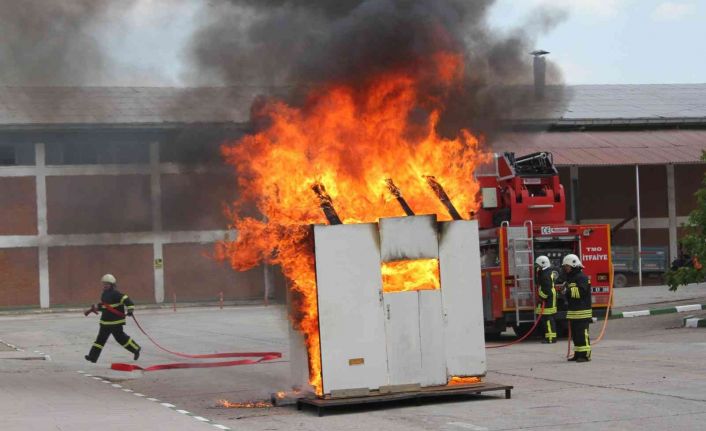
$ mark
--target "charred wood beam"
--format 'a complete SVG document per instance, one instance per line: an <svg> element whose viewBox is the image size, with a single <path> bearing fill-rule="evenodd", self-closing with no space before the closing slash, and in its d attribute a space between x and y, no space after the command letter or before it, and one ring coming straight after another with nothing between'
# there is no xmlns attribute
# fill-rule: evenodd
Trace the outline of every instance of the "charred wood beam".
<svg viewBox="0 0 706 431"><path fill-rule="evenodd" d="M337 213L333 205L332 199L326 190L323 184L316 182L310 187L316 195L319 201L322 210L327 220L330 225L334 225L343 224Z"/></svg>
<svg viewBox="0 0 706 431"><path fill-rule="evenodd" d="M443 205L444 205L451 216L453 220L463 220L460 214L453 205L450 199L439 182L438 182L434 176L424 176L427 182Z"/></svg>
<svg viewBox="0 0 706 431"><path fill-rule="evenodd" d="M385 182L389 191L393 195L404 211L407 216L414 216L415 214L402 195L400 189L396 186L391 178L386 178Z"/></svg>

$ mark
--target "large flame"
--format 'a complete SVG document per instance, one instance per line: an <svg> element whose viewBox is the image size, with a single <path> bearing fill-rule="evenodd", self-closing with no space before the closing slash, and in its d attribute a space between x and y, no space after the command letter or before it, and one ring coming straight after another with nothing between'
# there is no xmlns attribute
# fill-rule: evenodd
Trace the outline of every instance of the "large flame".
<svg viewBox="0 0 706 431"><path fill-rule="evenodd" d="M298 312L293 318L295 326L304 333L309 355L310 383L321 394L321 370L314 258L307 225L327 222L310 187L317 182L325 186L343 223L374 222L379 218L405 215L391 195L384 180L390 178L398 186L412 209L419 214L437 214L440 219L449 219L445 208L430 189L423 176L434 175L446 191L461 214L465 216L475 209L478 186L473 177L474 167L486 157L479 147L479 139L464 128L453 138L442 137L436 132L439 119L444 110L444 101L453 96L463 74L463 57L455 53L443 52L412 64L402 65L394 70L378 71L352 82L332 82L312 88L302 106L295 107L276 100L267 101L254 110L253 122L260 130L222 148L227 162L236 168L241 194L230 212L233 226L238 232L237 241L220 243L217 253L237 270L246 270L262 262L280 265L292 289L298 295ZM261 214L259 218L246 215L254 203Z"/></svg>
<svg viewBox="0 0 706 431"><path fill-rule="evenodd" d="M384 262L381 269L382 277L383 291L387 293L396 292L440 289L439 266L438 259L418 259L416 260L406 260L390 262Z"/></svg>

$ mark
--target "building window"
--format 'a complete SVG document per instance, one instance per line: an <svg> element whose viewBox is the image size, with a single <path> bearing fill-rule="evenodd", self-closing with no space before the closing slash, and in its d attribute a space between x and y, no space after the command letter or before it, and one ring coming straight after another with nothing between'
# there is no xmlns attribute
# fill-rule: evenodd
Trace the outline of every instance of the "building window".
<svg viewBox="0 0 706 431"><path fill-rule="evenodd" d="M17 164L16 160L15 149L14 145L0 145L0 166L11 166Z"/></svg>
<svg viewBox="0 0 706 431"><path fill-rule="evenodd" d="M103 165L118 164L144 164L149 163L149 144L146 142L112 142L105 140L91 142L69 141L52 143L47 145L47 164L52 165L80 165L99 164Z"/></svg>

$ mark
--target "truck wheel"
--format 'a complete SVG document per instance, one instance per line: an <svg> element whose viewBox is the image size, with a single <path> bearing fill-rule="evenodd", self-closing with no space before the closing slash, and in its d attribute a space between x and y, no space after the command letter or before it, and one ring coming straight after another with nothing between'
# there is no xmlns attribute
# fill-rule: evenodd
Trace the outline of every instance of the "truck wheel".
<svg viewBox="0 0 706 431"><path fill-rule="evenodd" d="M615 288L621 288L626 286L628 281L627 277L625 274L621 273L616 273L614 277L613 283Z"/></svg>

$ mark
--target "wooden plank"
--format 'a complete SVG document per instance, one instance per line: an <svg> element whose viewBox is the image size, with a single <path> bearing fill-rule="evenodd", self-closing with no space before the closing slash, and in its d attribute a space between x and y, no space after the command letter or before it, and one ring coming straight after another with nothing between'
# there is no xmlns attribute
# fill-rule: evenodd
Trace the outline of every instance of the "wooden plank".
<svg viewBox="0 0 706 431"><path fill-rule="evenodd" d="M353 225L314 226L321 353L322 363L323 391L328 394L332 391L364 387L372 389L388 384L384 316L381 298L382 281L377 224L351 224Z"/></svg>
<svg viewBox="0 0 706 431"><path fill-rule="evenodd" d="M317 408L320 416L323 410L330 408L349 406L349 407L362 406L375 403L382 403L414 399L421 401L422 400L436 399L446 397L457 397L482 394L488 392L503 391L506 399L511 398L511 391L514 386L486 382L478 384L470 385L446 386L442 386L422 388L418 391L410 392L388 393L384 394L373 392L368 396L351 398L302 398L297 401L297 406L299 410L304 406L311 406Z"/></svg>

